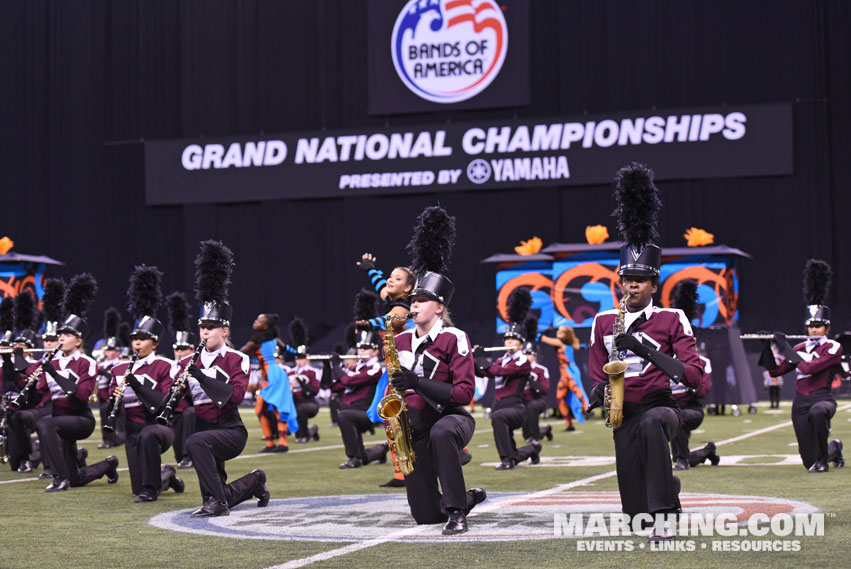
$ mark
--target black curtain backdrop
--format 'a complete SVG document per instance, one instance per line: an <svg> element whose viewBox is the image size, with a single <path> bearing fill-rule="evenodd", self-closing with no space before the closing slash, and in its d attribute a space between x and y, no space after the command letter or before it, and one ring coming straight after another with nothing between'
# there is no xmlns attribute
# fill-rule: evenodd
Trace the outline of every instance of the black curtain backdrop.
<svg viewBox="0 0 851 569"><path fill-rule="evenodd" d="M231 204L145 207L143 191L143 140L314 129L413 124L692 106L794 101L795 122L795 175L786 177L665 181L661 230L664 246L682 246L684 229L695 225L715 233L717 242L739 247L755 257L741 263L741 321L743 329L800 330L802 317L801 272L807 258L824 258L834 267L834 331L851 328L851 260L842 247L848 241L851 200L844 169L851 154L851 3L844 1L706 2L539 0L530 3L531 103L530 107L381 117L367 115L365 2L353 0L269 1L204 0L86 1L6 0L0 4L0 145L0 234L14 238L17 252L50 255L67 263L49 274L67 277L90 270L99 280L100 292L90 318L97 335L106 306L124 307L129 273L135 263L155 264L165 273L164 290L191 289L198 241L209 238L223 239L234 251L237 263L232 285L236 342L246 339L253 316L263 311L278 311L284 323L295 314L305 318L317 336L351 317L353 295L367 279L353 264L363 251L374 252L385 269L409 261L404 251L414 219L423 207L439 202L458 219L458 240L451 272L458 289L452 306L458 325L478 334L492 333L495 301L494 267L478 261L493 252L510 252L519 241L538 234L545 242L583 242L585 225L603 223L613 232L611 188L603 186ZM402 3L388 0L390 10Z"/></svg>

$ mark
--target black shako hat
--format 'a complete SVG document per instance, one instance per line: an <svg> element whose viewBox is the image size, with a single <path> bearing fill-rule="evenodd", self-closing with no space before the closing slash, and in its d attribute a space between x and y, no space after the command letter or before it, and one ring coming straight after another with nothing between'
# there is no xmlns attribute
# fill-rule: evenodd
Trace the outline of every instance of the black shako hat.
<svg viewBox="0 0 851 569"><path fill-rule="evenodd" d="M656 227L661 206L658 190L654 183L653 172L645 165L633 163L618 171L616 178L616 189L614 194L617 204L615 214L618 219L618 225L623 241L620 251L620 265L618 271L619 275L658 277L660 273L661 257L661 249L655 243L660 239Z"/></svg>
<svg viewBox="0 0 851 569"><path fill-rule="evenodd" d="M803 275L803 294L806 305L804 326L817 325L829 326L831 316L829 307L825 304L832 280L832 270L829 264L824 261L813 259L809 259L806 264Z"/></svg>
<svg viewBox="0 0 851 569"><path fill-rule="evenodd" d="M97 289L97 282L91 274L84 273L74 276L70 283L65 304L68 315L57 331L59 334L64 333L72 334L82 339L86 338L90 330L89 326L84 317L94 299Z"/></svg>
<svg viewBox="0 0 851 569"><path fill-rule="evenodd" d="M231 276L234 262L232 251L221 242L212 240L201 242L199 253L195 260L196 270L196 297L200 305L199 325L210 324L217 326L230 326L233 310L227 299Z"/></svg>
<svg viewBox="0 0 851 569"><path fill-rule="evenodd" d="M130 285L128 291L128 309L135 321L130 335L132 339L142 339L149 338L158 343L163 330L163 324L156 318L162 299L161 286L162 274L156 267L142 265L136 266L130 277Z"/></svg>
<svg viewBox="0 0 851 569"><path fill-rule="evenodd" d="M412 238L406 248L412 256L411 268L417 276L417 283L408 298L423 296L448 306L454 293L454 283L445 275L451 257L456 235L455 220L441 206L432 206L425 209L417 219Z"/></svg>

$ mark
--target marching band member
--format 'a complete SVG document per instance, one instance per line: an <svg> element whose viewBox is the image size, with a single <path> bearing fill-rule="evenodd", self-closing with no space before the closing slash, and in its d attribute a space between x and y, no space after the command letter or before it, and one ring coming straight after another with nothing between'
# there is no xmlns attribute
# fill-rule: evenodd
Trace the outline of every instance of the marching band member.
<svg viewBox="0 0 851 569"><path fill-rule="evenodd" d="M229 509L253 496L258 498L258 507L268 506L270 494L265 485L266 474L258 469L228 484L225 469L225 462L240 455L247 442L247 431L240 417L238 407L242 400L248 383L249 360L246 355L227 346L233 307L226 301L233 264L233 253L219 241L204 241L201 246L196 263L196 293L201 307L199 320L200 340L206 344L195 364L192 355L177 363L173 372L176 384L184 371L188 374L188 390L196 412L196 431L188 438L186 445L198 477L204 504L192 513L192 517L212 517L229 515Z"/></svg>
<svg viewBox="0 0 851 569"><path fill-rule="evenodd" d="M36 335L33 330L34 326L35 303L29 290L18 294L13 300L14 316L14 323L19 332L13 340L12 346L14 354L4 353L1 372L2 378L2 390L7 405L18 396L29 370L35 370L39 361L25 356L22 350L36 346ZM35 431L38 419L51 413L50 397L44 397L38 406L32 409L17 409L11 406L8 410L9 416L7 427L6 451L8 455L11 470L25 473L32 472L34 467L30 457L32 450L31 433ZM53 349L56 345L47 345L46 349Z"/></svg>
<svg viewBox="0 0 851 569"><path fill-rule="evenodd" d="M389 447L386 443L365 448L363 444L362 433L374 429L372 420L367 416L367 410L373 400L377 384L383 372L382 363L377 359L380 340L378 333L368 330L359 330L356 337L356 344L358 359L356 364L346 369L334 387L341 395L339 399L340 407L337 416L337 422L341 432L348 460L339 465L341 469L358 468L371 462L384 464Z"/></svg>
<svg viewBox="0 0 851 569"><path fill-rule="evenodd" d="M632 164L618 171L616 196L618 203L619 226L625 244L621 247L619 274L626 299L623 316L623 332L613 338L614 324L622 318L619 310L609 310L597 314L592 326L589 366L594 382L592 408L603 403L605 385L609 378L602 368L611 358L623 354L626 365L622 425L613 430L617 475L623 513L633 517L639 514L675 514L681 510L679 499L680 481L673 475L669 443L681 425L681 412L670 391L670 379L698 389L704 372L696 348L691 326L681 310L657 308L651 299L658 289L661 255L655 223L661 205L651 171L642 165ZM673 539L672 528L667 524L659 528L654 527L650 540Z"/></svg>
<svg viewBox="0 0 851 569"><path fill-rule="evenodd" d="M675 471L685 470L703 463L708 459L714 467L719 464L720 460L713 442L709 442L702 448L689 452L689 440L691 432L699 427L704 419L704 408L701 399L707 395L711 384L711 363L709 359L701 355L700 358L703 363L704 375L697 389L689 388L672 380L670 386L674 397L681 409L682 422L680 428L671 440L671 447ZM692 322L697 315L697 281L689 278L677 284L672 293L672 306L683 311L688 321Z"/></svg>
<svg viewBox="0 0 851 569"><path fill-rule="evenodd" d="M467 333L453 327L448 309L455 286L445 275L455 237L455 221L441 207L429 207L420 216L408 249L413 257L412 267L418 275L418 282L411 295L411 307L415 328L398 334L395 339L401 369L391 377L394 388L405 396L416 461L414 472L406 477L406 491L413 518L419 525L444 522L443 535L455 535L468 531L467 515L475 505L485 500L486 492L479 487L466 491L460 452L472 440L476 422L464 408L471 402L474 390L474 364Z"/></svg>
<svg viewBox="0 0 851 569"><path fill-rule="evenodd" d="M551 424L540 427L539 422L540 416L547 408L547 396L550 386L549 370L537 362L537 351L535 340L537 333L538 319L530 316L526 321L526 341L523 346L522 353L529 359L531 366L528 384L523 393L523 399L526 412L526 416L523 426L523 438L531 444L532 440L539 441L546 437L548 441L553 441L552 428Z"/></svg>
<svg viewBox="0 0 851 569"><path fill-rule="evenodd" d="M290 381L290 385L298 417L298 429L296 436L296 443L306 443L312 440L319 441L318 425L308 426L308 420L316 416L319 410L319 405L315 398L320 386L320 380L316 370L310 366L306 353L298 353L295 357L295 365L288 373Z"/></svg>
<svg viewBox="0 0 851 569"><path fill-rule="evenodd" d="M102 441L97 447L101 449L108 449L123 443L118 436L119 431L106 429L106 419L109 413L108 406L110 399L109 386L112 379L112 369L120 363L120 346L118 336L118 329L120 317L118 310L111 306L104 312L104 319L105 341L102 349L103 359L97 363L98 369L97 390L99 410L101 421L101 429ZM115 423L123 423L123 418Z"/></svg>
<svg viewBox="0 0 851 569"><path fill-rule="evenodd" d="M170 427L155 423L156 414L163 404L172 382L171 373L174 362L155 353L164 327L156 317L162 298L160 287L162 273L155 267L137 266L131 275L128 293L129 303L128 310L136 321L131 332L132 348L136 361L120 364L111 370L112 380L109 387L113 395L109 408L110 414L117 411L116 404L125 408L125 447L133 494L137 503L157 501L159 493L171 488L181 494L184 490L184 483L176 474L175 468L169 464L161 470L161 454L171 446L175 437L174 432Z"/></svg>
<svg viewBox="0 0 851 569"><path fill-rule="evenodd" d="M792 409L792 420L803 465L811 473L829 472L829 461L836 467L843 467L842 442L838 439L828 442L831 420L835 414L837 405L831 390L832 370L842 362L842 345L826 336L830 333L830 309L825 303L831 282L832 270L826 262L812 259L807 262L804 272L804 297L807 304L805 325L809 339L792 347L784 334L775 333L775 342L783 360L768 371L774 376L782 375L794 369L796 373L796 391ZM766 354L761 358L762 362L774 360Z"/></svg>
<svg viewBox="0 0 851 569"><path fill-rule="evenodd" d="M90 331L84 316L95 295L97 287L94 277L85 273L72 278L66 301L66 309L70 314L58 329L60 353L48 363L41 363L42 374L36 386L36 398L49 394L53 402L52 416L41 418L37 425L41 452L54 477L46 492L66 491L71 487L83 486L106 475L108 483L113 484L118 480L118 459L113 454L97 464L80 468L78 463L76 442L89 437L94 432L95 421L87 402L95 386L97 370L96 362L81 352L83 341Z"/></svg>
<svg viewBox="0 0 851 569"><path fill-rule="evenodd" d="M14 338L14 301L12 296L4 296L0 303L0 347L10 347Z"/></svg>
<svg viewBox="0 0 851 569"><path fill-rule="evenodd" d="M197 340L195 334L190 331L189 316L189 305L183 293L176 290L166 298L171 330L174 337L172 346L175 362L178 362L194 353ZM184 398L179 403L174 412L172 426L175 435L173 447L178 470L192 468L192 462L186 449L186 440L194 432L195 422L195 408Z"/></svg>
<svg viewBox="0 0 851 569"><path fill-rule="evenodd" d="M521 350L526 340L525 321L533 300L527 289L517 289L511 293L508 302L508 313L509 323L504 335L505 354L488 368L479 368L476 374L495 379L495 400L491 417L495 442L501 461L495 470L511 470L519 463L531 458L531 464L538 464L540 460L541 443L533 437L528 444L518 449L515 444L513 430L523 427L526 420L526 410L523 397L532 369L532 363Z"/></svg>

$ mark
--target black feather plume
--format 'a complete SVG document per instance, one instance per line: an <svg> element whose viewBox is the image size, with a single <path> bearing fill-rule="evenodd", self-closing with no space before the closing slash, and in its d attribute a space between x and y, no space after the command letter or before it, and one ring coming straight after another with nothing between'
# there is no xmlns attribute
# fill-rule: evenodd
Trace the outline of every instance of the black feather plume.
<svg viewBox="0 0 851 569"><path fill-rule="evenodd" d="M357 330L355 324L349 324L346 328L344 332L344 339L346 348L355 348L357 341Z"/></svg>
<svg viewBox="0 0 851 569"><path fill-rule="evenodd" d="M181 331L185 331L189 330L189 304L182 292L176 291L168 295L166 299L169 316L170 326L173 332Z"/></svg>
<svg viewBox="0 0 851 569"><path fill-rule="evenodd" d="M379 311L378 306L379 296L372 291L362 290L356 294L354 308L353 312L355 321L372 319L379 315Z"/></svg>
<svg viewBox="0 0 851 569"><path fill-rule="evenodd" d="M698 316L698 284L696 280L692 279L685 279L677 284L671 294L672 306L683 311L687 319L691 321Z"/></svg>
<svg viewBox="0 0 851 569"><path fill-rule="evenodd" d="M208 240L200 243L200 251L195 261L196 271L196 297L201 303L210 301L222 303L227 301L228 293L233 266L233 252L220 241Z"/></svg>
<svg viewBox="0 0 851 569"><path fill-rule="evenodd" d="M335 353L339 355L344 355L346 351L346 349L343 345L338 343L339 344L335 344L334 349Z"/></svg>
<svg viewBox="0 0 851 569"><path fill-rule="evenodd" d="M832 270L829 264L821 260L811 259L807 261L804 271L803 286L804 299L807 305L824 305L831 285L832 275Z"/></svg>
<svg viewBox="0 0 851 569"><path fill-rule="evenodd" d="M659 236L656 227L662 204L659 198L659 192L654 183L654 173L646 166L635 162L618 171L616 178L616 189L614 194L617 204L615 212L618 218L618 228L625 243L638 246L659 242Z"/></svg>
<svg viewBox="0 0 851 569"><path fill-rule="evenodd" d="M64 312L65 292L66 287L64 281L60 279L48 279L45 283L44 288L44 292L42 300L44 317L46 321L53 322L58 322L62 320Z"/></svg>
<svg viewBox="0 0 851 569"><path fill-rule="evenodd" d="M97 289L97 283L95 279L91 274L83 273L73 277L70 283L66 300L66 310L68 314L73 314L84 319L86 313L94 299Z"/></svg>
<svg viewBox="0 0 851 569"><path fill-rule="evenodd" d="M128 298L128 309L132 318L138 319L144 316L156 317L162 301L161 285L162 273L156 267L142 265L136 266L130 277L130 284L127 292Z"/></svg>
<svg viewBox="0 0 851 569"><path fill-rule="evenodd" d="M538 331L538 318L534 316L528 316L525 322L525 337L527 341L533 342L536 340Z"/></svg>
<svg viewBox="0 0 851 569"><path fill-rule="evenodd" d="M14 298L15 318L15 328L19 331L29 329L33 329L35 312L35 305L32 293L28 290L20 293Z"/></svg>
<svg viewBox="0 0 851 569"><path fill-rule="evenodd" d="M0 302L0 334L8 330L13 330L14 326L14 302L12 297L6 296Z"/></svg>
<svg viewBox="0 0 851 569"><path fill-rule="evenodd" d="M131 342L130 335L131 329L129 323L125 322L120 322L118 329L118 337L120 345L124 347L131 347Z"/></svg>
<svg viewBox="0 0 851 569"><path fill-rule="evenodd" d="M508 306L507 310L508 316L508 322L516 324L520 324L524 322L532 305L532 299L529 290L525 288L518 288L511 292L508 301Z"/></svg>
<svg viewBox="0 0 851 569"><path fill-rule="evenodd" d="M303 320L296 316L289 324L290 341L292 346L296 347L304 345L308 345L308 334Z"/></svg>
<svg viewBox="0 0 851 569"><path fill-rule="evenodd" d="M440 206L432 206L425 209L417 219L417 224L414 229L413 236L406 249L411 255L412 259L411 267L416 274L421 275L428 271L443 273L447 271L456 237L455 218L451 216Z"/></svg>
<svg viewBox="0 0 851 569"><path fill-rule="evenodd" d="M117 337L120 318L119 311L113 307L109 307L104 313L104 334L106 338Z"/></svg>

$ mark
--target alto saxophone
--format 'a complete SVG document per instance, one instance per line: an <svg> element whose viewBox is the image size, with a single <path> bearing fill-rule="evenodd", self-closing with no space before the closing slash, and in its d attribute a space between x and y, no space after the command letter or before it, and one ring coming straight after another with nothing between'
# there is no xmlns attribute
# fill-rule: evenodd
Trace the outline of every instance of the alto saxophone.
<svg viewBox="0 0 851 569"><path fill-rule="evenodd" d="M390 449L396 454L398 465L401 472L406 475L410 475L414 471L416 456L413 448L411 430L404 398L393 386L392 381L389 385L390 392L378 402L377 415L386 422L385 428ZM383 341L386 369L388 377L392 377L393 373L402 369L395 344L394 337L393 320L399 319L406 320L412 317L410 313L404 318L392 314L386 315L386 333Z"/></svg>
<svg viewBox="0 0 851 569"><path fill-rule="evenodd" d="M626 292L621 299L618 308L618 313L613 325L612 350L609 362L603 366L603 370L610 378L605 390L604 407L606 415L606 427L616 429L621 426L623 419L623 408L625 388L625 372L629 364L623 361L626 355L623 351L618 351L614 345L614 339L620 334L624 333L624 324L626 309L626 302L632 293Z"/></svg>

